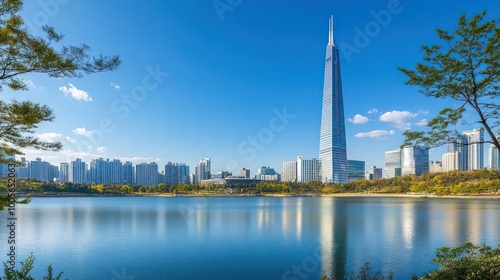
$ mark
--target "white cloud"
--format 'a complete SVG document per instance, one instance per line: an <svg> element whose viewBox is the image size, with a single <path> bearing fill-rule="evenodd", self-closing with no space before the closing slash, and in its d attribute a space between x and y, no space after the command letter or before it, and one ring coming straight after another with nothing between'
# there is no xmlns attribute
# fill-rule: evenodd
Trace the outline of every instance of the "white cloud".
<svg viewBox="0 0 500 280"><path fill-rule="evenodd" d="M366 117L359 114L356 114L353 119L349 118L348 121L355 124L363 124L369 121L370 120Z"/></svg>
<svg viewBox="0 0 500 280"><path fill-rule="evenodd" d="M34 85L33 81L29 80L23 80L23 83L30 88L36 88L35 83Z"/></svg>
<svg viewBox="0 0 500 280"><path fill-rule="evenodd" d="M415 123L415 125L420 126L426 126L428 122L427 123L427 118L426 120L425 118Z"/></svg>
<svg viewBox="0 0 500 280"><path fill-rule="evenodd" d="M145 157L119 157L117 158L123 162L129 161L135 164L147 162L158 162L162 159L159 158Z"/></svg>
<svg viewBox="0 0 500 280"><path fill-rule="evenodd" d="M77 152L70 150L64 150L60 151L60 153L68 157L73 158L82 158L82 160L86 161L86 160L95 158L99 158L101 155L94 154L87 152Z"/></svg>
<svg viewBox="0 0 500 280"><path fill-rule="evenodd" d="M112 82L111 81L111 85L116 89L120 89L121 87L118 85Z"/></svg>
<svg viewBox="0 0 500 280"><path fill-rule="evenodd" d="M360 133L356 134L355 137L360 138L372 138L381 139L385 136L393 135L395 134L394 130L386 131L388 130L372 130L374 131Z"/></svg>
<svg viewBox="0 0 500 280"><path fill-rule="evenodd" d="M54 142L59 141L64 138L64 135L60 134L61 133L57 133L51 132L53 133L45 133L39 134L37 135L39 139L45 142Z"/></svg>
<svg viewBox="0 0 500 280"><path fill-rule="evenodd" d="M93 135L93 132L88 130L84 127L80 127L82 128L77 128L73 130L74 133L80 135L84 136L89 137Z"/></svg>
<svg viewBox="0 0 500 280"><path fill-rule="evenodd" d="M47 142L54 142L61 141L65 140L73 144L77 142L76 140L72 138L59 133L52 132L50 133L45 133L39 134L37 135L40 140Z"/></svg>
<svg viewBox="0 0 500 280"><path fill-rule="evenodd" d="M374 114L379 112L376 108L372 108L372 109L368 111L368 114Z"/></svg>
<svg viewBox="0 0 500 280"><path fill-rule="evenodd" d="M100 153L104 153L108 150L107 149L106 147L98 147L97 146L96 151Z"/></svg>
<svg viewBox="0 0 500 280"><path fill-rule="evenodd" d="M62 86L58 89L61 91L67 96L69 94L75 99L77 100L89 102L92 101L92 97L90 97L88 93L82 90L76 88L73 84L69 83L70 88L65 87L67 86Z"/></svg>
<svg viewBox="0 0 500 280"><path fill-rule="evenodd" d="M380 121L384 122L388 122L394 124L394 126L401 130L407 130L411 128L411 124L410 120L411 120L418 116L418 113L412 113L408 111L397 111L393 111L387 112L381 115L379 119Z"/></svg>

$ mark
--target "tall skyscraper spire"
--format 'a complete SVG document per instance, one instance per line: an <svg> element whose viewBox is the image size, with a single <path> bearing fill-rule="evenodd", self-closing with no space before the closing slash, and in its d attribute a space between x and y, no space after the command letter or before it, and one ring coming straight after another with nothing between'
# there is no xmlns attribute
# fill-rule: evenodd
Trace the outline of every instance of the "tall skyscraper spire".
<svg viewBox="0 0 500 280"><path fill-rule="evenodd" d="M334 19L333 14L329 19L329 45L334 45Z"/></svg>
<svg viewBox="0 0 500 280"><path fill-rule="evenodd" d="M333 34L333 15L329 20L329 40L326 52L322 114L321 127L319 156L321 163L321 176L323 182L340 183L347 182L347 156L344 112L339 55L339 50L334 43Z"/></svg>

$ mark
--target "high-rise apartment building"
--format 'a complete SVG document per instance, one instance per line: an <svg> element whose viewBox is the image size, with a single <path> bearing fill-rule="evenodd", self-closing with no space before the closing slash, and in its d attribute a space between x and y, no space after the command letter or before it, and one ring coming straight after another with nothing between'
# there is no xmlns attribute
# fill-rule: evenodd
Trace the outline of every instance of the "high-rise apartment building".
<svg viewBox="0 0 500 280"><path fill-rule="evenodd" d="M153 162L151 163L145 163L137 164L136 167L136 184L140 186L154 186L158 185L158 167L157 163Z"/></svg>
<svg viewBox="0 0 500 280"><path fill-rule="evenodd" d="M56 166L49 164L48 175L48 180L51 181L57 181L59 177L59 170L58 166Z"/></svg>
<svg viewBox="0 0 500 280"><path fill-rule="evenodd" d="M177 184L181 183L184 184L188 184L189 182L189 166L188 166L184 163L176 163L168 162L165 166L165 183L170 184Z"/></svg>
<svg viewBox="0 0 500 280"><path fill-rule="evenodd" d="M442 155L442 171L445 172L456 170L458 170L458 162L457 158L458 152L449 152Z"/></svg>
<svg viewBox="0 0 500 280"><path fill-rule="evenodd" d="M459 135L455 143L450 143L448 146L448 153L455 153L455 159L456 163L454 164L455 166L453 170L468 170L468 153L469 155L468 137L465 135Z"/></svg>
<svg viewBox="0 0 500 280"><path fill-rule="evenodd" d="M402 175L409 175L413 174L418 176L419 175L429 172L429 152L427 148L420 146L405 146L402 150Z"/></svg>
<svg viewBox="0 0 500 280"><path fill-rule="evenodd" d="M322 113L320 139L319 159L321 162L321 180L325 182L340 183L347 182L348 178L348 174L346 141L343 97L341 79L341 75L339 50L334 41L333 26L333 15L329 23L329 41L326 50L323 96L322 107Z"/></svg>
<svg viewBox="0 0 500 280"><path fill-rule="evenodd" d="M321 181L320 171L321 165L319 160L317 159L304 160L300 155L298 158L297 156L297 182Z"/></svg>
<svg viewBox="0 0 500 280"><path fill-rule="evenodd" d="M498 149L495 145L491 144L489 148L489 168L492 169L500 169L500 154Z"/></svg>
<svg viewBox="0 0 500 280"><path fill-rule="evenodd" d="M28 179L29 177L29 164L25 157L21 157L21 165L16 166L16 177L20 179Z"/></svg>
<svg viewBox="0 0 500 280"><path fill-rule="evenodd" d="M59 181L62 182L68 182L69 180L69 164L67 163L60 163L59 174Z"/></svg>
<svg viewBox="0 0 500 280"><path fill-rule="evenodd" d="M123 164L122 168L123 176L123 183L131 185L131 184L135 184L135 169L132 163L132 162L127 161Z"/></svg>
<svg viewBox="0 0 500 280"><path fill-rule="evenodd" d="M289 162L283 162L283 170L282 174L281 179L283 182L296 182L297 180L297 163L296 161L293 161Z"/></svg>
<svg viewBox="0 0 500 280"><path fill-rule="evenodd" d="M79 158L75 159L77 160L71 162L71 165L69 169L69 181L75 183L87 183L87 167L85 162L84 162Z"/></svg>
<svg viewBox="0 0 500 280"><path fill-rule="evenodd" d="M35 161L30 161L28 165L29 169L29 178L32 178L38 181L49 181L49 174L50 164L47 162L40 160L42 159L37 157Z"/></svg>
<svg viewBox="0 0 500 280"><path fill-rule="evenodd" d="M484 131L483 127L478 129L474 129L469 131L464 131L463 134L467 137L468 149L467 162L468 160L468 166L467 170L473 170L482 169L484 166L484 144L481 142L484 142Z"/></svg>
<svg viewBox="0 0 500 280"><path fill-rule="evenodd" d="M211 178L211 162L210 158L204 158L199 161L199 162L195 167L195 178L197 183L199 183L203 180L207 180Z"/></svg>
<svg viewBox="0 0 500 280"><path fill-rule="evenodd" d="M385 178L391 178L399 176L403 175L402 174L402 156L401 149L395 149L397 150L386 151L385 154Z"/></svg>

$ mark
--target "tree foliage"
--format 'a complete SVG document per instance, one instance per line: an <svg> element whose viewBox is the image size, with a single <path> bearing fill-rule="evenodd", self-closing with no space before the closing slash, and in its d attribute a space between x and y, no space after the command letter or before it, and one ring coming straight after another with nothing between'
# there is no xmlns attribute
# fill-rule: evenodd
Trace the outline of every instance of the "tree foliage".
<svg viewBox="0 0 500 280"><path fill-rule="evenodd" d="M0 0L0 91L6 86L15 91L28 89L26 82L23 80L23 76L30 73L47 75L54 78L71 77L81 77L85 74L114 70L119 66L120 60L118 56L90 55L91 48L84 44L78 46L64 45L58 48L53 45L60 45L64 35L57 33L53 27L43 26L44 36L40 37L30 34L22 18L18 13L22 8L23 0ZM0 101L0 162L13 162L4 157L21 154L20 148L32 147L36 149L51 150L61 150L61 142L48 143L31 136L39 123L51 121L55 118L52 112L47 106L26 101L22 102L13 101L9 103L4 101Z"/></svg>
<svg viewBox="0 0 500 280"><path fill-rule="evenodd" d="M496 279L500 279L500 246L494 249L484 244L480 246L468 242L456 248L442 247L437 250L436 257L433 261L439 268L419 278L425 280L447 280L451 279L458 280L465 279L469 280Z"/></svg>
<svg viewBox="0 0 500 280"><path fill-rule="evenodd" d="M30 273L34 266L34 262L35 258L32 253L25 259L27 260L21 261L21 269L17 270L10 270L9 266L4 262L4 277L0 276L0 280L36 280ZM43 280L60 280L63 272L56 275L54 275L53 269L51 265L48 268L48 275L43 277Z"/></svg>
<svg viewBox="0 0 500 280"><path fill-rule="evenodd" d="M457 101L461 105L456 108L446 108L439 112L439 115L428 123L429 131L405 131L406 139L404 145L424 145L428 147L435 147L447 143L457 143L459 133L456 128L460 120L464 121L464 112L471 109L472 115L476 116L474 123L483 126L491 139L482 143L493 143L500 150L500 145L494 131L500 125L499 114L500 106L498 99L500 84L500 20L483 21L487 11L484 11L480 14L475 15L469 20L465 14L461 15L458 22L458 28L452 32L440 29L436 30L439 38L444 44L438 45L422 46L423 62L419 62L414 70L397 68L408 77L407 85L421 86L420 92L429 97L449 99Z"/></svg>

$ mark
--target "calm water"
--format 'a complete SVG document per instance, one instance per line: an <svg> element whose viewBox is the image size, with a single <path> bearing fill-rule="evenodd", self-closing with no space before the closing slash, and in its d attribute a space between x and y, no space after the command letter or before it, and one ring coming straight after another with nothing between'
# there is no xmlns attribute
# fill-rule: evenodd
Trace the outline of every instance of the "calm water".
<svg viewBox="0 0 500 280"><path fill-rule="evenodd" d="M68 279L313 279L318 279L321 274L332 275L339 271L352 271L368 261L375 270L395 272L396 279L408 279L412 273L420 274L434 267L431 261L437 248L444 245L456 246L466 241L496 245L500 243L500 200L411 199L407 198L276 198L252 197L244 198L130 197L88 197L84 198L35 198L29 205L18 205L18 224L17 239L19 260L25 258L30 251L36 255L34 274L40 278L50 263ZM6 227L0 227L0 252L7 251ZM1 211L0 218L6 222L6 211ZM4 253L1 261L7 260Z"/></svg>

